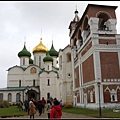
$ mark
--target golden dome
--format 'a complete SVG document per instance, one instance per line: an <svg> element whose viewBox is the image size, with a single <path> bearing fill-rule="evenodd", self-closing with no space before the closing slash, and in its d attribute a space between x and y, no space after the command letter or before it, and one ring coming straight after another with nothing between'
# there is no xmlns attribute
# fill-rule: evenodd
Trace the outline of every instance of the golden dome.
<svg viewBox="0 0 120 120"><path fill-rule="evenodd" d="M48 52L48 48L44 46L42 42L42 38L41 37L40 42L33 50L33 53L39 52L43 52L47 53Z"/></svg>

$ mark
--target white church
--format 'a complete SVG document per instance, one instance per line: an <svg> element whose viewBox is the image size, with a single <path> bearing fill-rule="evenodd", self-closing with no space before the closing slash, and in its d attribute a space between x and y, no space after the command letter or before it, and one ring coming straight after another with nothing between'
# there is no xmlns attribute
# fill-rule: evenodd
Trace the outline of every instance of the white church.
<svg viewBox="0 0 120 120"><path fill-rule="evenodd" d="M58 61L57 59L59 54L55 49L52 41L51 49L49 51L47 47L43 45L43 41L41 37L40 42L37 46L33 48L33 55L34 60L31 59L31 54L27 49L26 45L24 44L23 48L19 53L18 51L18 56L20 60L20 65L18 65L11 67L6 71L8 71L7 78L7 88L1 88L0 91L0 100L7 100L12 103L15 103L19 101L20 100L25 101L23 100L28 100L28 101L32 99L39 100L43 97L46 99L51 98L49 97L55 98L55 96L58 100L63 99L61 100L66 101L66 98L62 97L66 95L67 89L66 83L65 82L63 87L63 81L59 79L62 78L59 76L65 77L63 76L62 75L62 71L60 75L59 72L59 68L57 67ZM64 93L63 93L62 89L65 89ZM72 104L72 98L71 101L69 99L68 102L69 100ZM72 84L72 81L69 83ZM71 91L73 90L71 89L70 89Z"/></svg>

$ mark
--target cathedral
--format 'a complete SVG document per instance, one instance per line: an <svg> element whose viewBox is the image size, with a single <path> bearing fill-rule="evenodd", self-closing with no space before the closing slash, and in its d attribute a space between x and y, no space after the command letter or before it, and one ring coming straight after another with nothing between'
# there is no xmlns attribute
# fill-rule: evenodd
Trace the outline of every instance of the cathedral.
<svg viewBox="0 0 120 120"><path fill-rule="evenodd" d="M0 100L7 100L10 102L17 102L20 100L24 101L25 100L35 99L38 100L44 97L45 99L52 98L56 98L63 101L63 104L71 104L74 106L95 109L100 108L115 108L120 107L120 34L118 34L116 29L117 19L115 11L117 8L117 6L100 5L92 4L88 4L83 14L80 19L77 8L74 13L75 15L73 19L68 26L69 30L70 43L63 49L59 49L57 52L52 41L51 50L44 46L42 38L40 39L40 43L35 47L33 49L33 61L31 58L31 53L27 50L27 46L24 44L22 51L18 51L18 56L20 60L20 64L12 67L8 69L7 80L7 88L0 88Z"/></svg>

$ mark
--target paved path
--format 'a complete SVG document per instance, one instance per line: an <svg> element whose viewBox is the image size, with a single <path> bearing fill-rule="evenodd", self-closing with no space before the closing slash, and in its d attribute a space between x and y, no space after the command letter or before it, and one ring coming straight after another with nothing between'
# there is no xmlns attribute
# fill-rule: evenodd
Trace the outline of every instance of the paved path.
<svg viewBox="0 0 120 120"><path fill-rule="evenodd" d="M60 119L82 119L82 118L86 119L84 118L89 119L87 118L91 119L95 119L91 117L78 114L74 114L62 112L62 118ZM35 119L48 119L47 114L46 112L40 116L39 115L37 110L37 113L35 115ZM1 118L4 119L30 119L29 115L25 116L16 117L6 118Z"/></svg>

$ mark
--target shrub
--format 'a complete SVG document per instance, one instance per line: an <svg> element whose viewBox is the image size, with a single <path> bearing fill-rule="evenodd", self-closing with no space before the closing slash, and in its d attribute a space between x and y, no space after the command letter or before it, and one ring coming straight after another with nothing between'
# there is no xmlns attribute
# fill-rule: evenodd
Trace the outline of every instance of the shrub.
<svg viewBox="0 0 120 120"><path fill-rule="evenodd" d="M10 105L8 101L4 100L2 101L1 99L0 104L0 108L3 108L11 106Z"/></svg>
<svg viewBox="0 0 120 120"><path fill-rule="evenodd" d="M70 108L74 106L71 104L66 104L65 103L64 108Z"/></svg>

